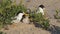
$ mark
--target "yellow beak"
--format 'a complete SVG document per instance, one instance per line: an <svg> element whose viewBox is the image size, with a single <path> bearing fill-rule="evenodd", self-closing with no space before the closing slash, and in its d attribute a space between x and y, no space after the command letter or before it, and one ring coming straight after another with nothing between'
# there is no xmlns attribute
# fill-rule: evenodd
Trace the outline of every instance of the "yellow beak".
<svg viewBox="0 0 60 34"><path fill-rule="evenodd" d="M23 15L28 16L29 14L24 13L26 14Z"/></svg>
<svg viewBox="0 0 60 34"><path fill-rule="evenodd" d="M29 16L30 15L23 12L25 16Z"/></svg>

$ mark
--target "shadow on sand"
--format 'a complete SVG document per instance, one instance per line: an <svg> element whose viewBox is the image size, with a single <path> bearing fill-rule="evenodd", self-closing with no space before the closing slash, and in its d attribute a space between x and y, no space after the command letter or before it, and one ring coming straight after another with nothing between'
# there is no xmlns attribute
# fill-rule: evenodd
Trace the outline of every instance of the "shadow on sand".
<svg viewBox="0 0 60 34"><path fill-rule="evenodd" d="M50 34L60 34L60 27L58 26L53 25L53 27L51 27L48 31L52 33Z"/></svg>
<svg viewBox="0 0 60 34"><path fill-rule="evenodd" d="M51 27L46 30L50 32L52 33L50 34L60 34L60 27L58 26L52 25ZM36 26L34 27L42 28L42 26L41 25L37 23L32 23Z"/></svg>

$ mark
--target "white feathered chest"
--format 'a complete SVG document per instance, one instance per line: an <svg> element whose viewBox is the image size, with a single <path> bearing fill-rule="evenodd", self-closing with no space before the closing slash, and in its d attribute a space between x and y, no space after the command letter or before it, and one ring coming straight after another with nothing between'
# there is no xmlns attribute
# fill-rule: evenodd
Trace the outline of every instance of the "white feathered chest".
<svg viewBox="0 0 60 34"><path fill-rule="evenodd" d="M36 12L38 13L42 13L43 16L44 14L44 10L43 9L39 7L38 11Z"/></svg>

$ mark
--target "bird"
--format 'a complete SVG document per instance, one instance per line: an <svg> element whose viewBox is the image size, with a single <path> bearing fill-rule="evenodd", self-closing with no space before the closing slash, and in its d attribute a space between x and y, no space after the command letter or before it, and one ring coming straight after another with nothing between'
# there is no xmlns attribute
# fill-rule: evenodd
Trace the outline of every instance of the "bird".
<svg viewBox="0 0 60 34"><path fill-rule="evenodd" d="M23 20L28 14L24 12L20 11L16 14L18 15L15 17L18 22L22 22Z"/></svg>
<svg viewBox="0 0 60 34"><path fill-rule="evenodd" d="M25 21L26 23L29 19L29 14L31 13L29 9L25 12L21 11L17 12L16 16L14 18L16 19L11 22L17 23L21 23L19 22L23 23L25 19Z"/></svg>
<svg viewBox="0 0 60 34"><path fill-rule="evenodd" d="M39 6L36 13L42 13L43 16L44 14L44 7L45 9L44 5L39 5Z"/></svg>
<svg viewBox="0 0 60 34"><path fill-rule="evenodd" d="M23 13L19 13L17 17L17 20L21 21L19 20L21 20L23 15L25 15Z"/></svg>
<svg viewBox="0 0 60 34"><path fill-rule="evenodd" d="M25 13L23 11L18 11L20 12L17 12L16 16L15 16L13 21L12 19L12 23L18 23L22 21L23 19L21 18L24 18Z"/></svg>

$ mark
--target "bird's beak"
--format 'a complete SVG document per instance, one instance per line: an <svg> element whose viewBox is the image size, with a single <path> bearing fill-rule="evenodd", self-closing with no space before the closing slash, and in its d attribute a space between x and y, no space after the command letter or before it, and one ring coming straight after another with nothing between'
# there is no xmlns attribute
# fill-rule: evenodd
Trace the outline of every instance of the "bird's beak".
<svg viewBox="0 0 60 34"><path fill-rule="evenodd" d="M28 16L29 14L24 13L26 14L23 15Z"/></svg>
<svg viewBox="0 0 60 34"><path fill-rule="evenodd" d="M23 12L25 16L28 16L30 14L27 14Z"/></svg>

